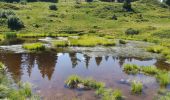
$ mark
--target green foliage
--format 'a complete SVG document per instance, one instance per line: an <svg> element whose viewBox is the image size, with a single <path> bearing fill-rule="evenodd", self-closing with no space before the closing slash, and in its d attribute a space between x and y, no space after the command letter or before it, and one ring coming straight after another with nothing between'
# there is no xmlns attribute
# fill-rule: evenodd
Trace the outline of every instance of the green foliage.
<svg viewBox="0 0 170 100"><path fill-rule="evenodd" d="M140 70L146 74L152 75L156 75L157 74L159 70L154 66L141 66L140 68L142 69Z"/></svg>
<svg viewBox="0 0 170 100"><path fill-rule="evenodd" d="M141 82L133 81L131 87L131 92L134 94L141 94L142 93L143 85Z"/></svg>
<svg viewBox="0 0 170 100"><path fill-rule="evenodd" d="M65 84L70 88L76 88L78 83L81 83L82 81L82 80L79 76L75 75L70 75L72 76L69 76L67 80L66 79Z"/></svg>
<svg viewBox="0 0 170 100"><path fill-rule="evenodd" d="M71 47L72 46L82 46L91 47L99 45L107 46L111 46L115 45L115 41L113 40L109 40L104 38L93 36L83 36L85 35L82 36L77 39L71 38L69 39Z"/></svg>
<svg viewBox="0 0 170 100"><path fill-rule="evenodd" d="M121 91L117 89L113 91L112 89L111 89L100 88L96 90L96 94L99 95L103 96L102 97L102 100L123 100L123 96Z"/></svg>
<svg viewBox="0 0 170 100"><path fill-rule="evenodd" d="M123 9L125 9L127 11L132 11L131 2L131 0L124 0Z"/></svg>
<svg viewBox="0 0 170 100"><path fill-rule="evenodd" d="M139 66L138 66L134 64L125 64L124 66L123 64L123 69L126 73L131 74L135 74L139 72Z"/></svg>
<svg viewBox="0 0 170 100"><path fill-rule="evenodd" d="M14 33L4 33L4 39L16 39L17 38L17 34L13 32Z"/></svg>
<svg viewBox="0 0 170 100"><path fill-rule="evenodd" d="M6 68L4 64L1 62L0 63L0 71L5 69Z"/></svg>
<svg viewBox="0 0 170 100"><path fill-rule="evenodd" d="M132 28L127 29L125 32L127 35L135 35L139 34L139 31Z"/></svg>
<svg viewBox="0 0 170 100"><path fill-rule="evenodd" d="M16 15L15 14L12 10L8 10L0 9L0 18L7 18L12 15Z"/></svg>
<svg viewBox="0 0 170 100"><path fill-rule="evenodd" d="M58 10L57 5L55 4L51 4L49 7L50 10Z"/></svg>
<svg viewBox="0 0 170 100"><path fill-rule="evenodd" d="M152 46L147 48L147 51L154 53L161 53L163 51L163 47L158 45L156 46Z"/></svg>
<svg viewBox="0 0 170 100"><path fill-rule="evenodd" d="M14 16L9 16L8 19L8 28L10 28L12 30L21 30L19 29L24 28L24 24L18 17Z"/></svg>
<svg viewBox="0 0 170 100"><path fill-rule="evenodd" d="M167 86L170 82L170 76L168 72L163 72L165 71L161 72L157 75L157 79L159 82L161 86Z"/></svg>
<svg viewBox="0 0 170 100"><path fill-rule="evenodd" d="M104 88L105 86L105 84L101 82L97 82L96 80L90 79L83 79L76 75L72 75L70 76L69 76L67 80L66 79L65 84L70 88L78 88L78 84L82 84L83 85L89 89L95 89Z"/></svg>
<svg viewBox="0 0 170 100"><path fill-rule="evenodd" d="M32 43L28 44L23 44L23 46L22 47L27 50L34 51L40 51L45 50L45 46L41 43Z"/></svg>
<svg viewBox="0 0 170 100"><path fill-rule="evenodd" d="M53 41L52 44L54 47L64 47L68 46L68 42L66 41Z"/></svg>

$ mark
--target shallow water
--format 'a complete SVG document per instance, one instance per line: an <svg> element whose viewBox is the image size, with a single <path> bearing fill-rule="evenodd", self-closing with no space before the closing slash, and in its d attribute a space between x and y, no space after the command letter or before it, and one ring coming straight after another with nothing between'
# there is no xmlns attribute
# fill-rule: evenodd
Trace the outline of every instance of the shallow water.
<svg viewBox="0 0 170 100"><path fill-rule="evenodd" d="M12 78L16 83L20 81L29 82L34 85L34 91L42 96L43 99L48 100L71 100L71 98L77 98L81 100L98 100L99 98L95 96L95 91L91 90L92 91L83 91L71 90L64 87L64 82L70 75L75 74L84 77L91 77L99 81L105 82L108 88L119 89L122 91L127 100L151 100L156 94L159 86L154 77L146 76L142 74L139 74L135 76L131 75L128 75L122 71L123 64L127 63L131 63L139 65L155 65L159 68L168 69L168 65L162 61L157 61L159 60L153 59L143 60L135 58L122 58L109 56L97 57L92 56L92 57L79 53L41 53L37 54L21 53L17 54L13 53L0 53L0 60L7 66L7 70ZM133 80L133 79L141 81L144 83L144 89L143 94L139 96L131 95L130 90L130 84L121 82L123 80Z"/></svg>

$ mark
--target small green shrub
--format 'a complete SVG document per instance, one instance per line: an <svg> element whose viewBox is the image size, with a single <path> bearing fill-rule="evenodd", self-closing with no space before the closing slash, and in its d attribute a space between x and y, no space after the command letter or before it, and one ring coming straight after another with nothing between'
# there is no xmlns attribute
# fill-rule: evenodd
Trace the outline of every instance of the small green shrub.
<svg viewBox="0 0 170 100"><path fill-rule="evenodd" d="M135 35L139 34L139 31L132 28L127 29L125 32L127 35Z"/></svg>
<svg viewBox="0 0 170 100"><path fill-rule="evenodd" d="M131 87L131 92L134 94L141 94L142 93L143 85L141 82L133 81Z"/></svg>
<svg viewBox="0 0 170 100"><path fill-rule="evenodd" d="M138 66L134 64L125 64L124 66L123 64L123 69L126 73L131 74L137 74L135 73L139 72L139 66Z"/></svg>
<svg viewBox="0 0 170 100"><path fill-rule="evenodd" d="M45 46L41 43L31 43L29 44L24 44L22 47L27 50L34 51L40 51L45 50Z"/></svg>
<svg viewBox="0 0 170 100"><path fill-rule="evenodd" d="M53 4L52 3L49 7L50 10L58 10L57 5Z"/></svg>
<svg viewBox="0 0 170 100"><path fill-rule="evenodd" d="M7 24L8 22L8 28L12 29L13 30L21 30L19 29L24 28L24 24L18 17L14 16L9 16L8 19Z"/></svg>

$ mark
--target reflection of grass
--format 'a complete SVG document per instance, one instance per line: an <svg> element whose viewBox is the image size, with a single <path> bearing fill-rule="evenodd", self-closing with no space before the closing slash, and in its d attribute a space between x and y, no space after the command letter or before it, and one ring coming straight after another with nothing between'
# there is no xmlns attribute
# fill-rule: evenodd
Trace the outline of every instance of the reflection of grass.
<svg viewBox="0 0 170 100"><path fill-rule="evenodd" d="M108 46L116 45L115 44L114 40L108 40L108 39L95 36L81 36L81 37L77 39L69 38L70 42L70 45L73 46L84 46L91 47L99 45Z"/></svg>
<svg viewBox="0 0 170 100"><path fill-rule="evenodd" d="M143 88L143 84L141 82L133 81L131 87L131 92L135 94L141 94Z"/></svg>
<svg viewBox="0 0 170 100"><path fill-rule="evenodd" d="M32 51L36 51L45 50L45 46L41 43L31 43L29 44L24 44L23 47L24 49Z"/></svg>

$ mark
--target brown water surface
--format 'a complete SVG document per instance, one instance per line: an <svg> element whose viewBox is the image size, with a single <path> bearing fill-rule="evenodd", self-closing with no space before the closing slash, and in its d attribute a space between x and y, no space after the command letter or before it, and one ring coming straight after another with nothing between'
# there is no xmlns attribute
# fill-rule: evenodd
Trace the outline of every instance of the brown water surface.
<svg viewBox="0 0 170 100"><path fill-rule="evenodd" d="M108 88L119 89L122 91L127 100L149 100L153 99L157 92L159 86L154 77L146 76L142 74L134 75L128 75L122 71L123 64L127 63L131 63L139 65L155 65L159 68L165 69L169 69L170 66L166 64L162 61L158 61L155 59L143 60L135 58L125 58L108 56L102 57L92 57L79 53L45 53L33 54L25 53L21 54L9 53L0 53L0 60L7 66L7 70L12 78L16 83L20 81L32 83L35 87L33 88L36 93L40 94L44 100L71 100L75 98L82 100L98 100L99 98L95 96L95 91L82 91L72 90L64 87L64 81L71 75L76 74L83 77L91 77L99 81L105 82ZM143 82L144 88L143 94L139 96L133 95L130 92L130 84L123 84L121 80L132 80L135 79Z"/></svg>

